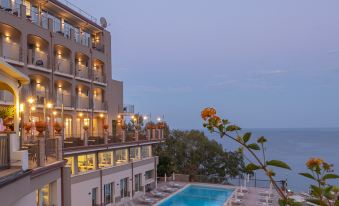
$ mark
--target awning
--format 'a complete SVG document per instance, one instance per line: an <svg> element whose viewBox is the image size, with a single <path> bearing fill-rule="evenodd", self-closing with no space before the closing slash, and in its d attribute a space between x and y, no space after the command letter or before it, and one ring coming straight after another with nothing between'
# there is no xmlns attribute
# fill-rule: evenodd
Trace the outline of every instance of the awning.
<svg viewBox="0 0 339 206"><path fill-rule="evenodd" d="M0 71L1 71L11 77L19 81L20 81L21 84L29 84L30 80L28 76L17 69L11 65L6 62L3 58L0 58Z"/></svg>

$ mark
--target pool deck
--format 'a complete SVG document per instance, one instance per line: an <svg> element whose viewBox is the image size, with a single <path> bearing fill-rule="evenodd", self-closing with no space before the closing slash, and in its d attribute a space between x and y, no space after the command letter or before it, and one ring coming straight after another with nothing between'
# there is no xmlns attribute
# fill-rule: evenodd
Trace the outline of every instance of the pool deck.
<svg viewBox="0 0 339 206"><path fill-rule="evenodd" d="M265 193L268 189L251 187L248 187L248 192L243 194L245 195L244 196L240 204L236 204L234 203L228 205L241 206L259 206L258 202L264 202L265 204L265 199L266 198L262 197L261 193ZM235 187L230 185L208 184L202 183L196 183L178 182L174 182L183 186L184 187L190 184L208 186L219 187L229 189L239 189L239 187ZM270 206L278 206L278 197L277 193L273 190L273 200L271 204L268 205ZM119 205L142 206L147 205L145 204L141 204L134 200L132 200L128 202L130 203L121 204ZM161 199L159 199L157 203L153 204L155 206L163 200L175 194L181 190L179 188L179 190ZM168 184L168 182L162 182L158 183L158 188L160 188ZM151 193L146 193L146 196L152 197Z"/></svg>

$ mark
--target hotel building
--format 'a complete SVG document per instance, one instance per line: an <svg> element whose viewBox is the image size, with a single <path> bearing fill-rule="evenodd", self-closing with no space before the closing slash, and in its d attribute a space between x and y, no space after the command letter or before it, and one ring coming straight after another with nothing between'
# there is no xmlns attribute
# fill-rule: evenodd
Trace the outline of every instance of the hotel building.
<svg viewBox="0 0 339 206"><path fill-rule="evenodd" d="M150 122L146 124L146 117L134 113L134 105L123 105L123 83L112 79L111 54L111 35L105 28L105 19L100 21L66 1L50 0L0 0L0 193L1 206L71 206L113 205L119 204L156 186L156 167L159 159L153 153L154 146L163 140L163 123L154 124ZM2 123L7 128L1 128Z"/></svg>

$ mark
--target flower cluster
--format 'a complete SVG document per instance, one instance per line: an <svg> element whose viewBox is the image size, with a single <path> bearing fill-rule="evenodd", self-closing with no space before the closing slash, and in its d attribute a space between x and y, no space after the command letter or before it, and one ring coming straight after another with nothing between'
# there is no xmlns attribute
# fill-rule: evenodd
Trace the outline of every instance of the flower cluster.
<svg viewBox="0 0 339 206"><path fill-rule="evenodd" d="M209 118L214 117L216 114L216 110L213 108L206 108L201 112L201 116L205 121Z"/></svg>
<svg viewBox="0 0 339 206"><path fill-rule="evenodd" d="M312 169L316 167L320 167L324 162L322 159L318 158L313 158L309 159L306 163L306 166L310 169Z"/></svg>

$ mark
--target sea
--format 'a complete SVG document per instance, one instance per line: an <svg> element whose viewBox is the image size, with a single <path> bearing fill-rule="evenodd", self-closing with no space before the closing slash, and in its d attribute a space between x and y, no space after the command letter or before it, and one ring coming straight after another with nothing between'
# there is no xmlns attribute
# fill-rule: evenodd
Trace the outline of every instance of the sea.
<svg viewBox="0 0 339 206"><path fill-rule="evenodd" d="M326 128L316 129L314 128L310 129L295 128L291 129L243 129L241 133L248 132L252 132L251 141L255 141L259 136L264 136L268 141L265 148L266 154L266 159L271 160L273 159L285 161L293 170L275 169L277 180L283 180L287 179L288 184L288 188L295 192L308 191L309 187L313 182L304 177L299 175L300 172L308 172L307 168L305 164L308 159L312 157L317 157L321 158L327 162L334 165L334 173L339 174L339 128ZM229 151L233 151L239 147L237 143L225 137L221 138L218 134L212 134L207 131L205 133L209 138L217 141L222 144L225 150ZM262 172L256 172L256 178L261 179L267 179ZM333 180L328 183L339 186L339 180Z"/></svg>

